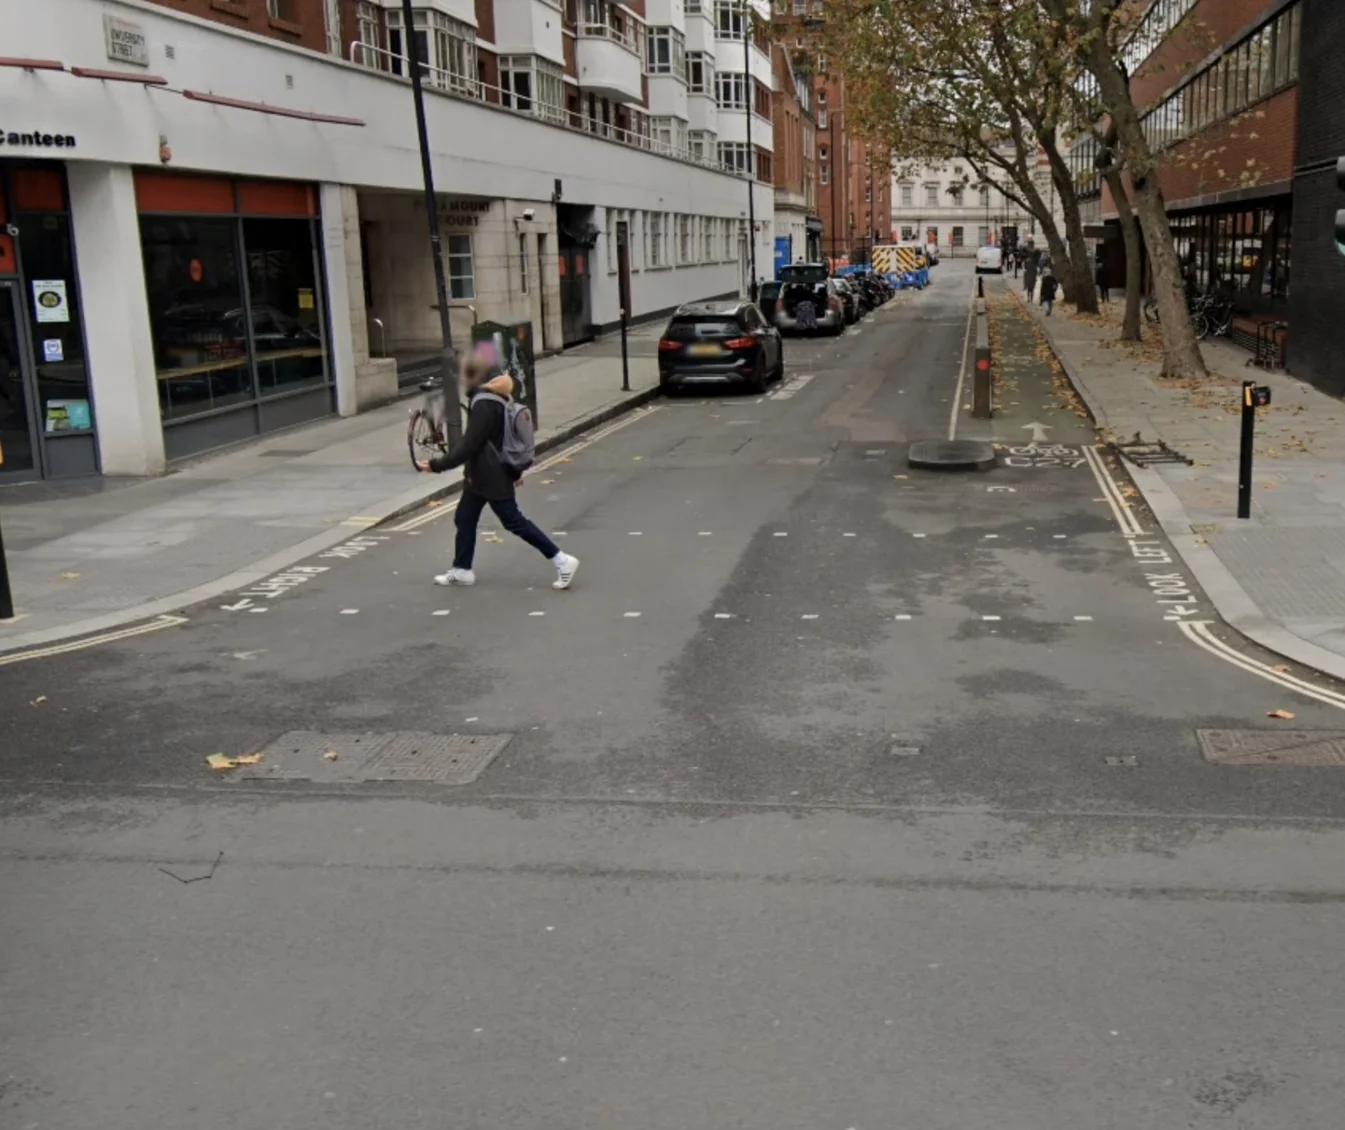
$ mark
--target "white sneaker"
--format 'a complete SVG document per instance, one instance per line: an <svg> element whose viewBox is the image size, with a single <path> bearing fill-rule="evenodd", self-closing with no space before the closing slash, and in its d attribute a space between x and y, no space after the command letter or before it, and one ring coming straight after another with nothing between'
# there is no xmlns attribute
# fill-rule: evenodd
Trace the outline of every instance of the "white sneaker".
<svg viewBox="0 0 1345 1130"><path fill-rule="evenodd" d="M579 558L561 552L553 561L557 570L557 578L552 587L557 590L564 590L569 587L580 564Z"/></svg>
<svg viewBox="0 0 1345 1130"><path fill-rule="evenodd" d="M470 570L452 568L446 572L435 576L434 583L440 586L459 586L470 587L476 583L475 573Z"/></svg>

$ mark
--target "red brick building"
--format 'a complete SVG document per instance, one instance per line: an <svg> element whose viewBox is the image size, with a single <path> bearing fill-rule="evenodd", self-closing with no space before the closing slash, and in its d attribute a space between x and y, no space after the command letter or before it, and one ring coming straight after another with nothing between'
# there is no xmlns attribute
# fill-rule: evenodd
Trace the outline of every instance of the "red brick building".
<svg viewBox="0 0 1345 1130"><path fill-rule="evenodd" d="M1160 160L1159 174L1179 253L1197 288L1225 292L1241 314L1284 316L1288 301L1300 51L1304 0L1155 0L1125 50L1136 103L1144 109L1145 134ZM1119 235L1111 223L1104 256L1113 263L1114 285L1122 278ZM1114 221L1116 208L1105 188L1100 191L1100 219ZM1075 169L1087 177L1092 147L1079 146Z"/></svg>

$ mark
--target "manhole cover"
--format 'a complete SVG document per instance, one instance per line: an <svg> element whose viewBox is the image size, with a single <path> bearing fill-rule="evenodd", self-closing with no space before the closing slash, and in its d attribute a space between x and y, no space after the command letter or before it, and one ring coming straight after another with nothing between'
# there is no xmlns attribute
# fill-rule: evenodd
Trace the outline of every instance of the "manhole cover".
<svg viewBox="0 0 1345 1130"><path fill-rule="evenodd" d="M1318 767L1345 765L1345 731L1235 730L1198 730L1196 734L1204 760L1216 764L1246 766L1274 765Z"/></svg>
<svg viewBox="0 0 1345 1130"><path fill-rule="evenodd" d="M990 443L966 440L925 440L911 443L908 454L908 462L911 467L940 470L986 470L995 466L996 458L993 447Z"/></svg>
<svg viewBox="0 0 1345 1130"><path fill-rule="evenodd" d="M470 735L441 735L417 732L337 733L294 731L282 735L263 749L264 759L259 765L246 768L240 776L258 780L308 781L318 783L363 783L379 781L398 781L453 785L473 783L510 741L512 734Z"/></svg>

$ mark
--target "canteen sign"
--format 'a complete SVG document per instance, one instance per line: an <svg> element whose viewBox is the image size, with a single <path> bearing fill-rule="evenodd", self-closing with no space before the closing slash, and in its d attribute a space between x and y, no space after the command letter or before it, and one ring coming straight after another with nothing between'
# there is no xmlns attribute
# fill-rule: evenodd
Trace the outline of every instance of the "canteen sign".
<svg viewBox="0 0 1345 1130"><path fill-rule="evenodd" d="M65 323L70 321L70 314L68 305L66 281L62 279L56 280L32 280L35 321L39 323Z"/></svg>

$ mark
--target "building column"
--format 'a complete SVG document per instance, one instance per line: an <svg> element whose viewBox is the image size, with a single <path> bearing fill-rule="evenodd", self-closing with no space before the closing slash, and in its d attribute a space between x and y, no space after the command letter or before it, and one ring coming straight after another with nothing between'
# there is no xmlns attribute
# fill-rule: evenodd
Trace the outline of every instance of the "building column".
<svg viewBox="0 0 1345 1130"><path fill-rule="evenodd" d="M66 165L73 232L79 273L88 366L102 473L109 475L151 475L163 472L166 463L133 175L130 166L72 161Z"/></svg>
<svg viewBox="0 0 1345 1130"><path fill-rule="evenodd" d="M320 206L329 331L328 356L334 371L338 415L350 416L393 400L397 394L397 370L395 360L370 358L368 336L368 316L365 304L358 193L352 186L324 183L320 187Z"/></svg>

